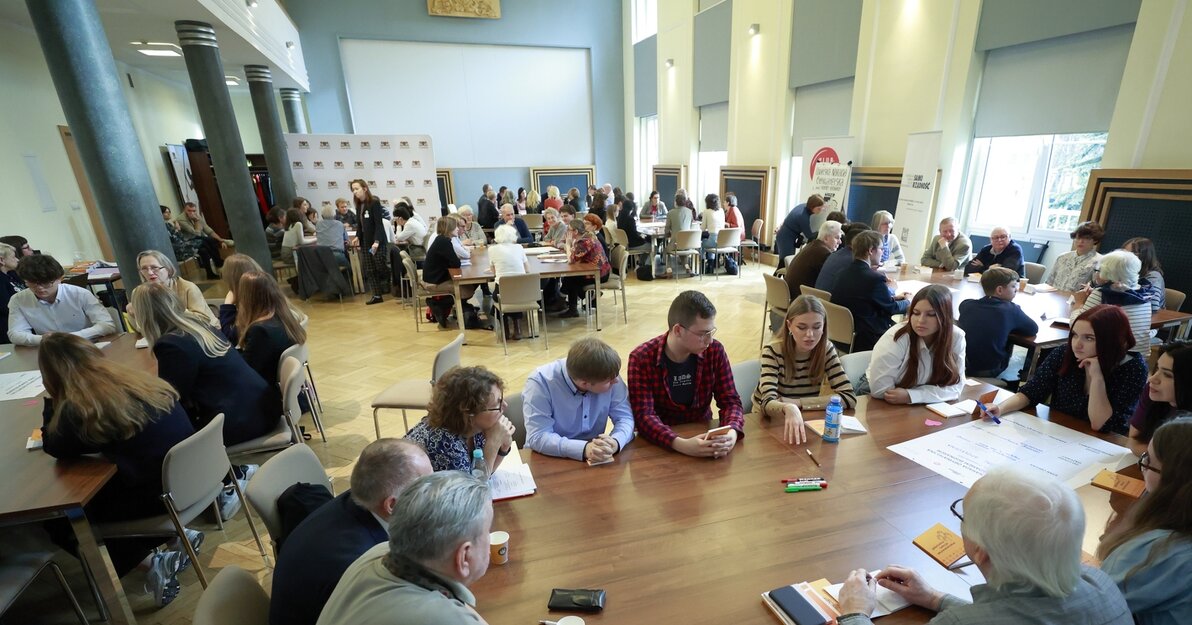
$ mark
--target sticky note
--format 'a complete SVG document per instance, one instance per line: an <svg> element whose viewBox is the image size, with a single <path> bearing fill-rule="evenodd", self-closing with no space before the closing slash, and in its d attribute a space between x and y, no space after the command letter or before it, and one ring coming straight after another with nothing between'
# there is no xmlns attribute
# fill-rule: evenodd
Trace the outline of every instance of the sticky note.
<svg viewBox="0 0 1192 625"><path fill-rule="evenodd" d="M1095 477L1091 483L1095 486L1113 492L1125 495L1134 498L1139 498L1145 490L1145 482L1139 479L1119 474L1103 469Z"/></svg>
<svg viewBox="0 0 1192 625"><path fill-rule="evenodd" d="M942 425L942 422L933 420L929 418L924 420L924 425L930 427L936 427Z"/></svg>
<svg viewBox="0 0 1192 625"><path fill-rule="evenodd" d="M963 543L961 537L941 523L937 523L928 530L914 539L913 543L924 551L931 557L945 567L952 565L965 555Z"/></svg>

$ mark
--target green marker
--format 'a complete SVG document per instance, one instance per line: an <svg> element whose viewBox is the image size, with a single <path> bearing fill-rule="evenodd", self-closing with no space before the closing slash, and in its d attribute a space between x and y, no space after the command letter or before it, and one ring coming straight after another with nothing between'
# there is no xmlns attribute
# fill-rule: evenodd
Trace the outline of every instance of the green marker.
<svg viewBox="0 0 1192 625"><path fill-rule="evenodd" d="M818 484L810 484L804 485L794 484L786 485L785 491L786 493L809 491L818 491L822 490L822 486Z"/></svg>

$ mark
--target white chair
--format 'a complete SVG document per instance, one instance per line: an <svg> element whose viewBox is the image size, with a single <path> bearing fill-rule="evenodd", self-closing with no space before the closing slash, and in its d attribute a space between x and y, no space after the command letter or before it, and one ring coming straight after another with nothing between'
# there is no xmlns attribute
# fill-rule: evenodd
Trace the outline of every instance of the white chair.
<svg viewBox="0 0 1192 625"><path fill-rule="evenodd" d="M811 295L817 297L823 302L831 302L831 298L832 296L830 292L805 285L800 285L800 293L804 295Z"/></svg>
<svg viewBox="0 0 1192 625"><path fill-rule="evenodd" d="M303 438L297 424L303 414L298 397L301 392L305 377L301 364L296 358L281 358L279 365L279 385L282 397L282 410L273 429L265 435L227 447L227 455L234 456L283 449L291 445L303 443Z"/></svg>
<svg viewBox="0 0 1192 625"><path fill-rule="evenodd" d="M784 317L790 304L790 296L789 289L784 279L768 274L763 274L766 290L766 299L763 309L763 324L759 346L759 352L764 346L767 338L770 334L770 312Z"/></svg>
<svg viewBox="0 0 1192 625"><path fill-rule="evenodd" d="M321 419L322 406L315 388L312 374L309 365L309 348L305 343L294 345L284 351L279 360L279 372L278 377L279 381L284 379L281 370L281 364L288 358L294 358L303 365L305 375L300 391L305 395L310 406L312 419L316 428L319 432L325 444L327 441Z"/></svg>
<svg viewBox="0 0 1192 625"><path fill-rule="evenodd" d="M755 219L751 228L751 237L745 240L740 242L740 248L753 249L753 255L755 262L760 262L760 241L761 235L764 229L764 219Z"/></svg>
<svg viewBox="0 0 1192 625"><path fill-rule="evenodd" d="M297 445L280 452L261 465L246 488L246 498L261 518L271 538L275 555L277 547L276 538L281 534L281 521L277 504L277 500L285 490L298 483L306 483L325 486L334 496L334 489L319 459L310 447L305 445Z"/></svg>
<svg viewBox="0 0 1192 625"><path fill-rule="evenodd" d="M711 251L715 257L726 256L735 256L739 264L741 260L740 244L741 228L723 228L717 234L717 240L716 247ZM742 271L738 268L737 276L741 276ZM718 280L719 274L714 272Z"/></svg>
<svg viewBox="0 0 1192 625"><path fill-rule="evenodd" d="M270 602L269 597L253 575L234 565L228 565L220 570L198 600L192 623L196 625L267 625Z"/></svg>
<svg viewBox="0 0 1192 625"><path fill-rule="evenodd" d="M537 273L517 275L506 275L497 280L500 291L499 300L494 300L493 306L500 314L497 318L496 332L501 336L504 353L508 354L504 328L505 316L512 313L534 313L533 322L528 314L526 316L529 327L533 328L539 314L543 317L539 329L544 342L544 349L549 349L546 328L546 314L542 304L541 275Z"/></svg>
<svg viewBox="0 0 1192 625"><path fill-rule="evenodd" d="M504 416L514 425L515 429L513 437L514 442L521 448L525 447L526 429L524 415L524 401L521 393L515 393L504 398L507 406Z"/></svg>
<svg viewBox="0 0 1192 625"><path fill-rule="evenodd" d="M425 300L442 294L429 291L422 279L421 274L417 269L415 261L403 250L400 254L406 276L410 283L410 289L414 302L413 308L416 327L416 332L420 332L420 326L424 323L423 312Z"/></svg>
<svg viewBox="0 0 1192 625"><path fill-rule="evenodd" d="M602 287L602 290L612 290L614 306L617 302L617 291L619 290L621 295L620 299L623 312L623 319L627 324L627 301L626 288L629 253L624 247L617 245L610 250L610 261L614 269ZM595 286L591 284L590 288L594 291Z"/></svg>
<svg viewBox="0 0 1192 625"><path fill-rule="evenodd" d="M859 352L846 354L839 356L841 365L850 383L854 389L858 389L862 377L865 373L872 357L872 351Z"/></svg>
<svg viewBox="0 0 1192 625"><path fill-rule="evenodd" d="M208 583L197 554L185 534L185 525L192 521L208 508L214 508L217 520L219 516L217 497L224 489L223 478L228 476L236 493L243 501L245 496L235 478L223 441L224 414L220 413L196 433L177 444L167 452L162 464L162 481L164 492L161 497L168 514L142 519L101 524L96 525L97 532L106 539L121 537L156 537L177 536L188 554L202 586L206 588ZM262 557L267 558L264 547L248 507L243 507L244 514Z"/></svg>
<svg viewBox="0 0 1192 625"><path fill-rule="evenodd" d="M697 229L685 230L674 234L674 248L670 255L679 258L688 258L693 259L694 268L694 272L702 277L702 257L703 250L701 249L702 235L702 231Z"/></svg>
<svg viewBox="0 0 1192 625"><path fill-rule="evenodd" d="M1046 271L1046 266L1038 263L1030 262L1024 262L1026 275L1029 284L1039 284L1043 282L1044 275Z"/></svg>
<svg viewBox="0 0 1192 625"><path fill-rule="evenodd" d="M407 410L425 410L431 398L433 386L438 379L450 369L460 365L460 352L465 336L461 332L455 339L439 350L435 357L432 369L432 377L429 381L421 380L401 380L391 385L376 396L372 402L374 423L377 439L381 438L378 413L380 409L390 409L401 410L404 424L408 433Z"/></svg>
<svg viewBox="0 0 1192 625"><path fill-rule="evenodd" d="M735 387L741 400L743 414L748 414L753 412L752 396L760 379L761 365L759 359L752 359L732 366Z"/></svg>
<svg viewBox="0 0 1192 625"><path fill-rule="evenodd" d="M846 307L828 302L824 302L826 321L828 325L828 338L839 346L842 344L847 346L846 352L851 350L855 337L855 325L851 311Z"/></svg>

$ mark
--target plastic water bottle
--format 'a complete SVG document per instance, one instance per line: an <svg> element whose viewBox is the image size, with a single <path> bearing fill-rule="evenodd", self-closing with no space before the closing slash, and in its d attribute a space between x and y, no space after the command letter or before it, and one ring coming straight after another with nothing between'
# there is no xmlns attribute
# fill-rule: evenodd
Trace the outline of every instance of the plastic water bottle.
<svg viewBox="0 0 1192 625"><path fill-rule="evenodd" d="M488 477L488 473L487 466L484 459L483 452L480 448L473 451L473 456L471 470L471 475L476 478L482 481L487 481Z"/></svg>
<svg viewBox="0 0 1192 625"><path fill-rule="evenodd" d="M825 412L825 421L824 430L822 438L824 442L835 443L839 442L841 423L841 418L843 410L841 399L838 395L832 395Z"/></svg>

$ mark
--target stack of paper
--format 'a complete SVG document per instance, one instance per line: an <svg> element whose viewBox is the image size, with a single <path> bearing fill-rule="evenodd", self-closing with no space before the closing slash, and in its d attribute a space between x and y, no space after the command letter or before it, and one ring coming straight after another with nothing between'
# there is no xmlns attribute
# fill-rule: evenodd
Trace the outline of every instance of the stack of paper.
<svg viewBox="0 0 1192 625"><path fill-rule="evenodd" d="M910 606L910 603L900 595L879 585L876 591L876 597L877 605L870 618L875 618L887 615ZM825 590L833 599L839 601L839 593L844 584L842 583L827 586ZM876 577L881 571L870 571L870 575Z"/></svg>
<svg viewBox="0 0 1192 625"><path fill-rule="evenodd" d="M44 390L40 371L23 371L19 372L5 373L0 374L0 401L32 398L41 394Z"/></svg>
<svg viewBox="0 0 1192 625"><path fill-rule="evenodd" d="M489 484L494 502L495 501L526 496L534 494L537 488L529 465L523 463L516 442L512 447L510 452L502 461L489 477Z"/></svg>
<svg viewBox="0 0 1192 625"><path fill-rule="evenodd" d="M842 415L840 425L842 434L864 434L868 432L864 425L857 417ZM818 420L806 421L805 426L821 436L823 436L824 420L820 419Z"/></svg>

